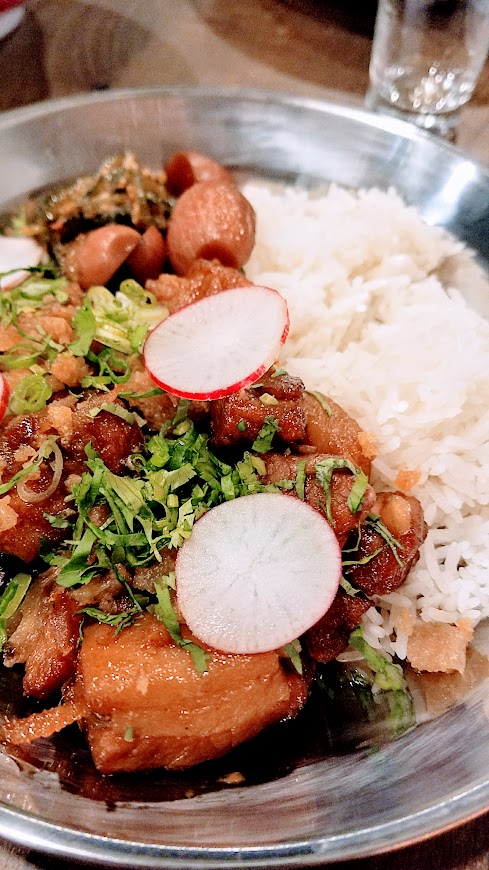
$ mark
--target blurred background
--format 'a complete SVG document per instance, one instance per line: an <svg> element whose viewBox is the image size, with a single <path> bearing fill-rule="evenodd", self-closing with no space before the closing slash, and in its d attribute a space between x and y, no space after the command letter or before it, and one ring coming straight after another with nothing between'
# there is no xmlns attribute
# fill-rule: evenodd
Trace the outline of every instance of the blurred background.
<svg viewBox="0 0 489 870"><path fill-rule="evenodd" d="M0 0L0 10L7 10L4 15L18 14L21 22L0 41L0 111L50 98L103 89L174 84L218 85L267 88L303 96L335 99L362 106L368 86L368 69L378 0L198 0L39 0ZM458 143L477 158L486 160L489 135L486 110L489 103L489 63L485 67L458 134Z"/></svg>
<svg viewBox="0 0 489 870"><path fill-rule="evenodd" d="M321 95L324 89L348 90L362 98L367 86L368 66L376 8L374 0L185 0L63 0L29 0L21 24L4 40L0 48L0 110L51 97L105 88L166 84L216 84L270 87L311 95Z"/></svg>

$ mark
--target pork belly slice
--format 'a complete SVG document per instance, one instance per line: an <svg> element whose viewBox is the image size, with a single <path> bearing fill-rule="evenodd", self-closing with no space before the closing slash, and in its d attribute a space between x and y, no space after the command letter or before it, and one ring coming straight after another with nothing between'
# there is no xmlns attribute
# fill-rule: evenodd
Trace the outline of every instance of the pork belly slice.
<svg viewBox="0 0 489 870"><path fill-rule="evenodd" d="M117 399L117 391L104 394L96 393L78 404L74 412L72 430L70 437L61 439L61 444L65 458L65 469L67 473L82 473L85 469L86 454L85 447L89 442L112 473L119 474L125 469L127 458L141 447L143 437L137 423L130 424L116 415L104 410L92 417L90 412L106 403L112 402L123 407L121 401Z"/></svg>
<svg viewBox="0 0 489 870"><path fill-rule="evenodd" d="M306 684L299 675L285 671L278 651L241 657L210 651L207 673L199 675L188 652L174 645L163 625L147 613L117 636L111 627L97 623L86 628L79 656L75 693L77 705L85 710L85 726L92 755L97 768L104 774L161 767L182 769L225 754L238 744L251 738L267 726L297 713L306 698Z"/></svg>

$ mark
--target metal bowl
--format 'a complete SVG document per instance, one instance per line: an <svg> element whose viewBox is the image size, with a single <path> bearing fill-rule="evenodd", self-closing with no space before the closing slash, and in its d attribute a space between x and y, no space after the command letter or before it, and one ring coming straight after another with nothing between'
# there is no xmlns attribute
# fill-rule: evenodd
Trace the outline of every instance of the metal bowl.
<svg viewBox="0 0 489 870"><path fill-rule="evenodd" d="M21 845L55 855L129 868L224 868L309 866L382 852L436 834L489 809L489 725L480 701L475 699L372 753L357 751L283 770L277 779L179 798L186 792L181 779L172 794L158 790L164 775L141 774L129 785L105 781L90 772L88 752L76 738L40 742L27 758L0 755L0 836ZM333 104L266 93L228 90L170 88L106 93L43 103L5 114L0 119L0 211L6 210L31 192L94 170L107 155L128 148L150 165L159 165L175 148L198 149L245 174L313 186L329 180L351 187L395 187L408 203L416 206L428 222L445 227L476 250L482 264L489 265L489 175L456 150L400 122ZM10 677L0 678L0 703L6 704L12 690Z"/></svg>

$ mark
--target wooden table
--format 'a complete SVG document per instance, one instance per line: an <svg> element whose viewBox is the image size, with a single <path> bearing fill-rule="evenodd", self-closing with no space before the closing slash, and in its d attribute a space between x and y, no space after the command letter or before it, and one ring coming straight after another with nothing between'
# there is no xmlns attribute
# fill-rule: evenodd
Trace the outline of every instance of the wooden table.
<svg viewBox="0 0 489 870"><path fill-rule="evenodd" d="M376 3L370 0L167 0L31 0L20 27L0 43L0 111L52 97L107 88L184 84L223 85L268 88L311 97L332 97L362 105L368 83L368 67ZM451 832L388 855L329 866L351 870L404 870L428 867L434 870L489 870L489 814ZM480 162L489 163L489 64L486 65L471 103L464 109L456 143ZM0 867L4 870L66 870L68 864L0 844Z"/></svg>

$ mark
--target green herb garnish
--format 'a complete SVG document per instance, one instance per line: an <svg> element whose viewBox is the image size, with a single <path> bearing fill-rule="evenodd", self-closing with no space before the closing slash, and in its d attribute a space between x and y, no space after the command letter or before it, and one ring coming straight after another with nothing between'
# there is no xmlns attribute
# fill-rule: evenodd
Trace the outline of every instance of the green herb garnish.
<svg viewBox="0 0 489 870"><path fill-rule="evenodd" d="M300 499L304 500L305 496L306 470L307 460L299 460L297 467L295 482L295 487L297 494Z"/></svg>
<svg viewBox="0 0 489 870"><path fill-rule="evenodd" d="M372 670L375 676L374 682L381 690L400 690L404 688L404 679L402 668L398 665L394 664L387 659L380 653L375 650L365 641L362 628L358 627L351 634L349 640L350 645L361 653Z"/></svg>
<svg viewBox="0 0 489 870"><path fill-rule="evenodd" d="M350 460L340 457L328 457L318 461L315 465L316 478L324 490L326 497L326 503L325 505L327 518L331 525L334 525L334 520L331 513L331 483L333 472L339 469L345 469L351 472L354 477L354 483L348 497L347 502L349 508L352 513L356 512L360 509L364 495L368 485L368 479L362 470L354 465Z"/></svg>
<svg viewBox="0 0 489 870"><path fill-rule="evenodd" d="M280 431L280 426L278 420L272 416L270 416L265 419L264 423L259 432L257 437L253 443L252 448L255 451L259 453L267 453L271 448L273 439L275 434Z"/></svg>
<svg viewBox="0 0 489 870"><path fill-rule="evenodd" d="M307 393L315 398L321 406L328 416L332 416L332 410L330 406L323 395L320 392L308 390Z"/></svg>
<svg viewBox="0 0 489 870"><path fill-rule="evenodd" d="M19 573L12 578L0 598L0 651L7 641L6 624L7 620L17 611L23 600L31 582L31 575L24 573Z"/></svg>
<svg viewBox="0 0 489 870"><path fill-rule="evenodd" d="M402 550L404 548L401 544L391 533L378 515L371 513L367 517L366 523L371 528L383 539L392 552L399 566L402 567L403 563L399 555L398 550Z"/></svg>
<svg viewBox="0 0 489 870"><path fill-rule="evenodd" d="M154 296L134 281L129 280L121 282L119 291L113 294L103 286L92 286L87 292L83 308L78 311L73 320L72 325L78 337L69 347L76 356L87 356L92 342L96 340L105 346L126 355L140 351L149 328L155 326L168 315L168 310L157 302Z"/></svg>
<svg viewBox="0 0 489 870"><path fill-rule="evenodd" d="M288 644L283 647L283 651L285 655L289 658L296 671L302 676L303 670L302 661L300 656L301 650L301 645L299 640L295 640Z"/></svg>
<svg viewBox="0 0 489 870"><path fill-rule="evenodd" d="M52 390L45 378L42 374L28 374L17 385L10 398L9 405L10 412L15 415L19 415L40 412L44 407L52 394Z"/></svg>
<svg viewBox="0 0 489 870"><path fill-rule="evenodd" d="M163 623L174 643L187 651L192 657L196 671L200 674L207 672L207 663L210 656L205 650L195 643L182 637L180 626L175 612L171 602L169 585L163 576L160 581L155 581L155 589L157 597L157 603L154 607L154 613L161 622Z"/></svg>
<svg viewBox="0 0 489 870"><path fill-rule="evenodd" d="M141 614L141 608L133 609L115 614L110 614L95 607L86 607L77 612L91 617L99 622L114 627L115 634L119 634L122 630L132 624L137 616Z"/></svg>

